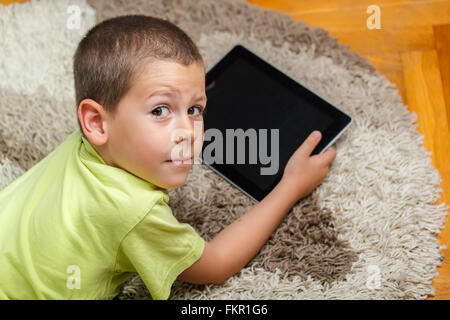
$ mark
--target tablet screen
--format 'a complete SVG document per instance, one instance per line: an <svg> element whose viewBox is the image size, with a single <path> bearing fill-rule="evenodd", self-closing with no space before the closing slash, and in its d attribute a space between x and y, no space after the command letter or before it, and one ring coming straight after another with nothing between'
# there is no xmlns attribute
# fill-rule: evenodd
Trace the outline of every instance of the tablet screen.
<svg viewBox="0 0 450 320"><path fill-rule="evenodd" d="M320 130L325 139L324 133L329 132L336 121L336 116L317 106L317 99L311 99L313 94L308 90L300 92L294 89L299 85L277 70L255 57L236 54L233 58L223 62L222 67L213 69L207 75L206 92L208 100L204 120L205 138L201 160L214 168L249 195L258 201L274 187L281 178L286 164L293 153L309 135L313 130ZM319 145L312 154L321 152ZM214 147L207 147L214 142ZM214 130L209 134L210 128Z"/></svg>

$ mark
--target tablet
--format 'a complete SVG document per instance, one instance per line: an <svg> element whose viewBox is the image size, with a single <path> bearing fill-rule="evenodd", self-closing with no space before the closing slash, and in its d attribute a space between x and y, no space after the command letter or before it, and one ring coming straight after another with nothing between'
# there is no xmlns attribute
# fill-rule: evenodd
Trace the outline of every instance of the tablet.
<svg viewBox="0 0 450 320"><path fill-rule="evenodd" d="M207 108L204 114L204 142L199 159L206 165L255 201L260 202L280 181L289 158L314 130L320 130L323 138L311 154L318 154L324 151L338 139L351 123L352 118L337 108L241 45L237 45L206 73Z"/></svg>

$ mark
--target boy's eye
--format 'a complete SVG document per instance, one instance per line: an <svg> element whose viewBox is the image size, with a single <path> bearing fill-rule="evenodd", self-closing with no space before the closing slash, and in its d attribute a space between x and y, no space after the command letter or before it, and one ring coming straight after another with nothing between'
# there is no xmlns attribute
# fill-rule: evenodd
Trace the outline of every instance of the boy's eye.
<svg viewBox="0 0 450 320"><path fill-rule="evenodd" d="M199 115L203 113L203 111L202 107L198 106L193 106L189 108L188 111L189 114L192 114L192 111L194 116L195 116ZM195 111L196 110L198 111Z"/></svg>
<svg viewBox="0 0 450 320"><path fill-rule="evenodd" d="M151 111L152 115L156 118L164 118L168 113L168 107L166 106L158 106Z"/></svg>

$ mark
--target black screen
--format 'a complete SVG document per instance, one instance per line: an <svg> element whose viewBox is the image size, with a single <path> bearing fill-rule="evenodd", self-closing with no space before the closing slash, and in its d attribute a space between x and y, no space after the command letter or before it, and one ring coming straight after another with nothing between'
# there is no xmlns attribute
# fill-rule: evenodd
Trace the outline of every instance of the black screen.
<svg viewBox="0 0 450 320"><path fill-rule="evenodd" d="M259 187L265 189L269 187L278 179L291 155L307 137L314 130L324 131L334 120L312 106L309 102L303 99L287 88L241 58L236 58L223 72L211 88L207 90L208 101L207 105L208 109L204 117L205 125L205 131L210 128L220 129L224 138L224 162L226 162L226 129L236 129L240 128L246 131L251 128L255 129L258 143L266 143L268 157L274 165L276 159L275 155L271 155L273 129L279 129L279 149L278 170L276 174L266 175L261 175L260 167L270 167L271 163L264 165L260 162L259 149L256 164L250 164L250 141L248 137L245 146L245 164L237 164L237 139L234 144L234 158L232 162L234 169L249 180L259 182ZM267 129L265 137L260 137L258 129ZM206 140L205 146L210 143Z"/></svg>
<svg viewBox="0 0 450 320"><path fill-rule="evenodd" d="M201 156L203 162L209 165L223 176L249 195L259 201L272 190L281 178L288 160L295 151L314 130L319 130L322 134L322 139L311 154L315 155L321 152L339 136L351 122L350 117L242 46L237 45L206 74L207 107L204 118L205 139Z"/></svg>

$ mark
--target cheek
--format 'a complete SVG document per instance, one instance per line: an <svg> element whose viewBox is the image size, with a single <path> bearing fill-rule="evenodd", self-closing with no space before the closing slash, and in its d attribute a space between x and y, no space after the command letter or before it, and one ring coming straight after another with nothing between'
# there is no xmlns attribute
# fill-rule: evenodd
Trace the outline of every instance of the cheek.
<svg viewBox="0 0 450 320"><path fill-rule="evenodd" d="M115 133L115 138L120 140L120 150L115 150L121 153L126 152L125 157L129 159L133 163L141 165L144 164L147 166L152 163L157 163L160 159L160 158L165 156L167 145L167 137L164 128L154 127L150 127L147 125L143 125L138 122L131 123L124 123L120 130Z"/></svg>
<svg viewBox="0 0 450 320"><path fill-rule="evenodd" d="M146 153L148 161L154 162L158 162L162 160L167 160L170 155L172 145L171 140L171 132L169 127L162 127L153 128L150 130L146 130L146 134L141 134L140 138L142 151Z"/></svg>
<svg viewBox="0 0 450 320"><path fill-rule="evenodd" d="M167 137L160 133L156 134L152 133L148 133L146 134L141 134L138 139L138 143L134 146L136 154L138 154L146 161L154 163L159 162L162 158L167 157L168 146Z"/></svg>
<svg viewBox="0 0 450 320"><path fill-rule="evenodd" d="M201 121L195 121L194 124L194 141L197 143L203 143L204 137L204 124L203 120Z"/></svg>
<svg viewBox="0 0 450 320"><path fill-rule="evenodd" d="M194 138L193 148L194 158L197 159L201 153L204 141L204 135L202 130L201 132L196 134Z"/></svg>

